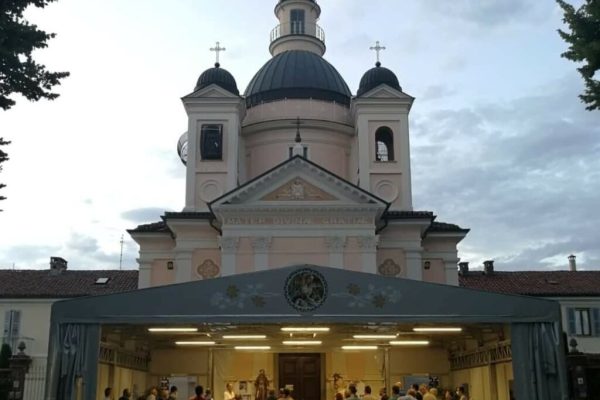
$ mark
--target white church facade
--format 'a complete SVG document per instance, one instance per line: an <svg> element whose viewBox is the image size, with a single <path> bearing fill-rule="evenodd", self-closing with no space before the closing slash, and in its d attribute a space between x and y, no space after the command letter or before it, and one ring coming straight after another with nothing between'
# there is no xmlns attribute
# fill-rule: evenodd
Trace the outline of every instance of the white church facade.
<svg viewBox="0 0 600 400"><path fill-rule="evenodd" d="M189 125L177 148L187 171L185 201L182 212L166 212L161 220L128 231L139 246L139 289L131 292L63 301L53 304L46 399L84 399L100 397L105 386L120 391L126 388L141 396L148 387L177 383L183 397L197 384L211 388L215 399L221 400L227 383L245 400L266 400L267 390L289 389L295 400L330 400L353 384L363 393L366 386L392 394L393 385L405 392L412 383L437 385L440 390L462 386L476 400L520 399L563 399L566 392L559 306L551 301L475 291L458 287L457 245L469 231L454 224L438 222L433 212L413 210L411 183L409 116L414 99L403 91L395 74L379 62L365 73L354 96L337 70L325 58L324 32L317 23L322 10L315 0L279 0L274 9L280 24L271 32L271 59L258 71L241 96L235 78L218 63L201 74L193 92L182 98Z"/></svg>

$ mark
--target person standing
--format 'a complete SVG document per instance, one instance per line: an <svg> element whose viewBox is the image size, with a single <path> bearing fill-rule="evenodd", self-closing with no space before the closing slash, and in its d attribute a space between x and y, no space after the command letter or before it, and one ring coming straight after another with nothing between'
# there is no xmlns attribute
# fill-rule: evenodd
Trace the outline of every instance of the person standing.
<svg viewBox="0 0 600 400"><path fill-rule="evenodd" d="M122 396L118 399L121 400L129 400L131 398L131 394L129 390L130 389L124 389L122 393Z"/></svg>
<svg viewBox="0 0 600 400"><path fill-rule="evenodd" d="M104 400L112 400L112 388L110 387L106 387L104 391Z"/></svg>
<svg viewBox="0 0 600 400"><path fill-rule="evenodd" d="M227 383L226 385L226 389L224 393L224 400L234 400L236 395L233 389L233 387L232 383Z"/></svg>
<svg viewBox="0 0 600 400"><path fill-rule="evenodd" d="M432 388L423 396L423 400L437 400L438 392L439 391L435 388Z"/></svg>
<svg viewBox="0 0 600 400"><path fill-rule="evenodd" d="M175 385L171 386L169 395L168 400L175 400L177 399L178 389Z"/></svg>
<svg viewBox="0 0 600 400"><path fill-rule="evenodd" d="M392 400L398 400L400 397L400 389L399 385L395 385L393 386L392 387L392 394L389 399Z"/></svg>
<svg viewBox="0 0 600 400"><path fill-rule="evenodd" d="M463 386L461 386L457 388L457 395L459 399L460 400L468 400L468 397L466 396L465 389Z"/></svg>
<svg viewBox="0 0 600 400"><path fill-rule="evenodd" d="M190 399L188 400L205 400L203 394L204 390L202 386L201 385L197 385L195 388L195 396L190 397Z"/></svg>
<svg viewBox="0 0 600 400"><path fill-rule="evenodd" d="M158 391L156 387L152 387L146 399L147 400L157 400Z"/></svg>
<svg viewBox="0 0 600 400"><path fill-rule="evenodd" d="M359 400L358 396L357 395L357 389L355 385L350 385L349 388L350 395L348 398L348 400Z"/></svg>
<svg viewBox="0 0 600 400"><path fill-rule="evenodd" d="M372 390L370 386L368 384L364 389L364 395L362 398L362 400L378 400L372 394Z"/></svg>

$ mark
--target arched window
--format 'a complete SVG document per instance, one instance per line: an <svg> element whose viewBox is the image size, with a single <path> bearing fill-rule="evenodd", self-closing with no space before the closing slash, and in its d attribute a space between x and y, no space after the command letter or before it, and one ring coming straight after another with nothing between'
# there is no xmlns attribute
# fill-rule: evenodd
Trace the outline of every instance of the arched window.
<svg viewBox="0 0 600 400"><path fill-rule="evenodd" d="M384 162L389 161L394 161L394 154L393 133L391 129L387 127L381 127L377 129L375 134L376 154L376 160Z"/></svg>

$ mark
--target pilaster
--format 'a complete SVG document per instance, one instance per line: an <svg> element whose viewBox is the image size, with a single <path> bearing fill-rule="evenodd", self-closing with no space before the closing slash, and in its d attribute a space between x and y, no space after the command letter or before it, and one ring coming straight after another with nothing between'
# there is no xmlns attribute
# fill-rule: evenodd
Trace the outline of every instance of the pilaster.
<svg viewBox="0 0 600 400"><path fill-rule="evenodd" d="M269 267L269 250L271 246L272 241L272 237L268 236L262 237L256 237L252 238L251 243L254 253L254 271L260 271L267 270Z"/></svg>
<svg viewBox="0 0 600 400"><path fill-rule="evenodd" d="M144 261L140 259L136 259L139 265L138 288L141 289L147 288L151 286L152 262Z"/></svg>
<svg viewBox="0 0 600 400"><path fill-rule="evenodd" d="M347 240L346 236L330 236L325 238L325 244L329 251L329 266L339 268L343 268L344 260L344 250L346 246Z"/></svg>
<svg viewBox="0 0 600 400"><path fill-rule="evenodd" d="M419 250L406 250L406 256L407 278L410 279L422 281L423 280L422 265L422 252Z"/></svg>
<svg viewBox="0 0 600 400"><path fill-rule="evenodd" d="M361 251L362 257L362 271L368 273L377 274L377 264L376 260L377 248L377 244L380 236L370 235L367 236L362 236L358 237L358 244Z"/></svg>
<svg viewBox="0 0 600 400"><path fill-rule="evenodd" d="M458 275L457 264L459 260L458 259L454 260L444 260L444 266L445 272L446 284L455 286L459 285Z"/></svg>
<svg viewBox="0 0 600 400"><path fill-rule="evenodd" d="M192 261L192 251L181 251L176 254L175 261L175 283L182 283L191 281Z"/></svg>
<svg viewBox="0 0 600 400"><path fill-rule="evenodd" d="M239 244L239 237L220 237L219 242L221 249L221 276L229 276L235 274L236 266L236 255Z"/></svg>

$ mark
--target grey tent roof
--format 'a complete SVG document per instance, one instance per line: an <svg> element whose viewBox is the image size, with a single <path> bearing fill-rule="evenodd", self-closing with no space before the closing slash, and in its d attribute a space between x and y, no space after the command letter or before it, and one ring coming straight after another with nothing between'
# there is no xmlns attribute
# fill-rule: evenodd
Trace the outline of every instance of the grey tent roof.
<svg viewBox="0 0 600 400"><path fill-rule="evenodd" d="M326 267L301 265L278 269L137 290L123 293L60 301L53 305L52 316L54 323L116 323L137 324L150 323L223 322L248 323L265 322L337 322L341 323L376 322L470 322L495 323L559 321L560 310L557 302L527 297L485 292L464 288L382 276ZM297 311L287 299L284 288L289 277L301 269L309 269L322 277L327 288L327 294L323 303L312 312L304 313Z"/></svg>

